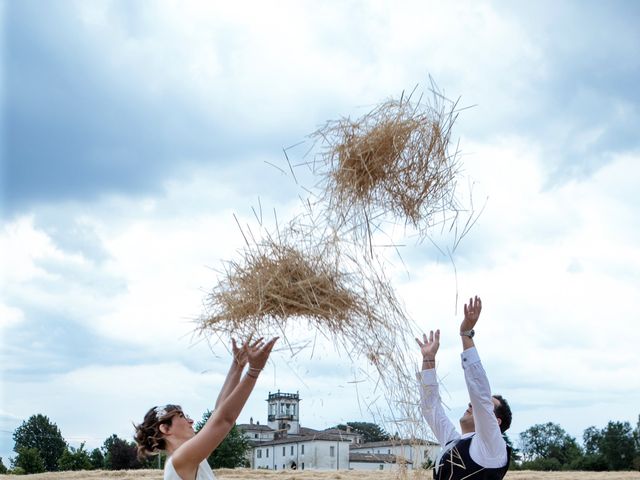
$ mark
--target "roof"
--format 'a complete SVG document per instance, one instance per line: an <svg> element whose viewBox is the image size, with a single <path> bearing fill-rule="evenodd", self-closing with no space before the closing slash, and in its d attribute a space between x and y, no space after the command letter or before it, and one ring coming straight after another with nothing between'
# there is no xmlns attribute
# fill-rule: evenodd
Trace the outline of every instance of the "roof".
<svg viewBox="0 0 640 480"><path fill-rule="evenodd" d="M257 442L252 440L252 445L256 447L292 443L297 443L315 441L339 441L348 442L350 441L339 435L329 434L318 432L317 433L308 435L288 435L288 437L271 440Z"/></svg>
<svg viewBox="0 0 640 480"><path fill-rule="evenodd" d="M414 463L412 461L408 460L403 457L392 454L381 454L361 453L353 452L349 454L349 462L374 463L396 463L400 462L410 464Z"/></svg>
<svg viewBox="0 0 640 480"><path fill-rule="evenodd" d="M237 427L238 428L245 431L274 431L272 428L267 425L259 424L238 424Z"/></svg>
<svg viewBox="0 0 640 480"><path fill-rule="evenodd" d="M327 429L323 430L324 433L328 433L345 436L363 436L359 433L354 431L347 432L346 430L343 430L335 428L329 428L331 429Z"/></svg>
<svg viewBox="0 0 640 480"><path fill-rule="evenodd" d="M382 441L358 444L354 444L349 448L356 449L360 449L380 447L388 447L410 445L408 446L419 445L425 445L436 446L440 445L439 443L427 440L421 439L394 439Z"/></svg>

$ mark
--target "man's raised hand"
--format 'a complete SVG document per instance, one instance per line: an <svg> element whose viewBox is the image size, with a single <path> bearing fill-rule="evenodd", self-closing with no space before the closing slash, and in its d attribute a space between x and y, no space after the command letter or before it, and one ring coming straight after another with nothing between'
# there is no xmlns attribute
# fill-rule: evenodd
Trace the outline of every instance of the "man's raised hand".
<svg viewBox="0 0 640 480"><path fill-rule="evenodd" d="M473 329L479 318L482 308L482 303L481 299L477 296L474 297L476 299L470 298L469 303L464 305L464 318L460 326L460 331L468 331Z"/></svg>
<svg viewBox="0 0 640 480"><path fill-rule="evenodd" d="M439 348L440 338L440 331L438 328L435 332L431 330L428 338L426 334L423 334L423 339L422 343L417 337L416 341L420 347L423 358L423 361L434 361L437 352Z"/></svg>

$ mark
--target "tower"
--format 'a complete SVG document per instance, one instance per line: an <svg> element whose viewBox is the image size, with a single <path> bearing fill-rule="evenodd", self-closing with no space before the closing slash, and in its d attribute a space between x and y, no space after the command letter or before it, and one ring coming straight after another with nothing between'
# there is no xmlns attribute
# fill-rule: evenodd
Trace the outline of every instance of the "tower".
<svg viewBox="0 0 640 480"><path fill-rule="evenodd" d="M300 432L299 417L299 404L300 400L299 393L282 393L278 390L277 394L269 392L268 399L268 426L277 431L276 436L282 437L288 434L296 435Z"/></svg>

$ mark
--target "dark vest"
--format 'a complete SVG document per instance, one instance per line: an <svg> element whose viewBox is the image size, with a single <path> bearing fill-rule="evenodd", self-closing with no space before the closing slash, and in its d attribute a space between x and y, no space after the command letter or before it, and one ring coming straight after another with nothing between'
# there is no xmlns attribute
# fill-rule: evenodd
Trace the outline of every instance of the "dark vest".
<svg viewBox="0 0 640 480"><path fill-rule="evenodd" d="M435 480L459 480L464 478L471 480L501 480L505 475L509 467L511 452L511 447L507 445L507 463L504 467L498 468L491 468L483 467L474 462L469 453L472 436L470 437L458 440L456 444L449 449L440 459L438 471L434 468L433 473Z"/></svg>

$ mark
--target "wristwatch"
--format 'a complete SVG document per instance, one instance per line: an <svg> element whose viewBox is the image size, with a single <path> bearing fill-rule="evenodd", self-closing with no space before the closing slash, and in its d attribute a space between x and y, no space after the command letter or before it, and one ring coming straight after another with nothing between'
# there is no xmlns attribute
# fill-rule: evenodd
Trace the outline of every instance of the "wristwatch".
<svg viewBox="0 0 640 480"><path fill-rule="evenodd" d="M472 330L462 331L460 333L461 336L466 336L470 338L473 338L475 334L475 333L474 329L470 329Z"/></svg>

